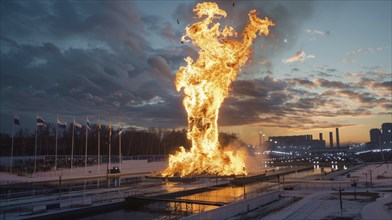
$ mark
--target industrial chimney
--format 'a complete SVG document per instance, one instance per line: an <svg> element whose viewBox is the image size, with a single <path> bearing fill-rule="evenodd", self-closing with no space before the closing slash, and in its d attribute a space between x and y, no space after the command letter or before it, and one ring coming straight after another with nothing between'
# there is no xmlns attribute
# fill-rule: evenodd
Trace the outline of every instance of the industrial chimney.
<svg viewBox="0 0 392 220"><path fill-rule="evenodd" d="M339 128L336 128L336 147L339 148L340 147L339 138Z"/></svg>
<svg viewBox="0 0 392 220"><path fill-rule="evenodd" d="M333 132L329 132L329 136L330 142L329 140L330 144L330 148L333 148Z"/></svg>

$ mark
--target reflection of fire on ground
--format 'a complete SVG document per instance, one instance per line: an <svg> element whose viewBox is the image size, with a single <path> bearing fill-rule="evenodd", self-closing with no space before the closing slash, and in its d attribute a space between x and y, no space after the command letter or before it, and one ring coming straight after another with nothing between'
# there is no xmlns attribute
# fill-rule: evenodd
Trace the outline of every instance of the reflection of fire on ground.
<svg viewBox="0 0 392 220"><path fill-rule="evenodd" d="M268 35L269 31L268 26L275 26L268 18L262 19L258 18L254 9L248 13L249 22L242 33L242 39L238 39L238 33L230 26L226 26L222 29L218 23L213 21L227 16L226 12L218 8L216 3L205 2L196 5L194 12L201 21L186 27L186 34L182 38L182 42L190 42L200 48L197 61L189 57L185 59L187 66L183 66L178 70L175 84L178 91L182 90L186 94L183 103L188 114L188 131L187 136L192 142L192 149L188 153L183 147L174 155L170 155L168 168L163 172L163 176L172 176L176 175L183 176L208 174L217 175L238 175L247 173L244 163L244 156L234 151L221 149L218 140L218 127L217 123L220 106L228 95L230 85L235 78L239 70L246 62L251 51L250 47L257 35Z"/></svg>

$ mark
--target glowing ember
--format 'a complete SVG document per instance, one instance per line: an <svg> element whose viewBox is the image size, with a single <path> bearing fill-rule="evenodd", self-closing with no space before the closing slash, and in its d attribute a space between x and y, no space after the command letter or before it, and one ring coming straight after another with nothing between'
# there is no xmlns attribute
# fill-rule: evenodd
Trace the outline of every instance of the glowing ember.
<svg viewBox="0 0 392 220"><path fill-rule="evenodd" d="M255 10L249 11L249 23L242 32L243 39L239 41L234 40L238 35L231 26L225 26L222 31L219 23L213 23L214 19L227 16L226 12L218 8L216 3L207 2L198 4L194 10L199 18L205 19L186 28L186 34L181 40L187 42L189 38L194 45L200 48L198 58L195 63L189 56L185 59L187 66L180 67L177 73L176 82L176 87L179 92L182 88L185 95L183 102L188 114L188 130L187 137L192 140L192 149L187 153L183 147L174 155L170 155L168 168L161 174L165 176L183 176L209 174L218 175L232 175L247 174L244 163L244 158L235 152L221 149L218 140L218 127L217 123L220 105L228 95L229 86L236 77L239 70L246 62L251 51L250 47L257 36L263 34L268 35L269 27L275 24L267 18L263 20L258 18Z"/></svg>

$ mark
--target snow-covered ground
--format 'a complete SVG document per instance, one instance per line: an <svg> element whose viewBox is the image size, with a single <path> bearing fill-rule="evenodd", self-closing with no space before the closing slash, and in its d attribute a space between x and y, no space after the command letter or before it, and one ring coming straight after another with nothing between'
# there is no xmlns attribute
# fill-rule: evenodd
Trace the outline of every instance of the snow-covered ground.
<svg viewBox="0 0 392 220"><path fill-rule="evenodd" d="M91 177L95 177L105 175L108 168L108 164L101 164L98 168L98 165L85 167L77 167L72 169L63 169L55 171L42 172L38 172L27 176L17 176L17 175L4 172L0 172L0 184L8 184L26 182L33 182L54 180L58 180L60 175L63 180L68 179L82 178ZM112 163L109 168L116 166L121 167L121 174L132 174L153 173L160 172L167 166L167 162L149 162L146 160L124 160L122 164Z"/></svg>
<svg viewBox="0 0 392 220"><path fill-rule="evenodd" d="M370 185L371 182L375 187L384 185L388 185L391 186L392 184L392 163L388 163L386 164L372 164L362 167L361 169L355 170L349 173L351 177L346 177L346 179L355 179L360 181L358 182L366 183L366 182Z"/></svg>
<svg viewBox="0 0 392 220"><path fill-rule="evenodd" d="M128 197L134 195L142 195L147 194L152 196L170 192L174 192L192 189L210 187L214 186L217 184L229 183L227 180L223 180L207 179L198 180L197 182L180 184L174 183L169 183L156 179L144 179L142 182L129 185L123 185L116 187L87 189L76 191L69 191L54 193L47 195L30 195L23 197L0 199L0 219L23 219L34 218L38 219L43 216L45 219L56 218L52 216L48 218L48 215L54 215L77 210L81 210L85 208L93 208L97 210L123 201ZM145 167L143 171L148 171L152 167Z"/></svg>
<svg viewBox="0 0 392 220"><path fill-rule="evenodd" d="M392 202L392 193L379 193L380 198L374 201L371 196L358 196L355 200L353 195L347 195L343 194L342 199L342 211L340 208L339 194L337 191L329 190L325 191L317 192L306 195L298 202L288 207L263 217L262 219L302 219L333 219L342 216L347 218L356 219L383 220L381 219L390 220L392 215L392 210L383 204L385 204ZM283 196L299 196L297 195L293 195L283 194Z"/></svg>
<svg viewBox="0 0 392 220"><path fill-rule="evenodd" d="M308 179L296 172L286 179L288 181L296 181L300 179L314 185L322 185L322 187L310 187L294 188L294 190L284 190L281 194L283 198L276 203L272 203L271 206L264 206L243 215L234 217L233 219L269 219L273 220L288 219L337 219L342 216L346 219L360 220L364 219L375 220L392 220L392 163L387 164L373 164L365 165L349 171L340 176L335 176L332 172L330 178L325 178L322 180L315 181L309 178L318 178L310 174ZM99 166L99 172L97 166L87 167L86 174L83 166L73 169L71 174L70 169L42 173L38 173L29 177L24 177L13 175L6 173L0 173L0 180L2 184L13 182L27 182L51 180L58 180L60 174L63 179L68 179L84 177L92 177L106 174L107 164ZM166 167L167 162L129 161L124 161L121 167L122 173L133 174L152 173L159 172ZM153 184L152 189L141 189L144 190L162 190L163 188L168 191L184 189L170 189L177 185L167 186L159 182L158 185ZM120 192L124 195L129 191L142 191L133 186L132 189L125 189L122 191L113 191L113 198L118 198ZM97 194L99 200L104 195L109 197L105 190L112 190L113 189L100 189L95 192L89 191L89 193ZM344 190L342 193L342 210L340 209L339 192L336 186L339 186L339 182ZM358 183L356 189L350 185L355 181ZM354 192L356 192L356 200L354 197ZM112 164L112 166L118 166L118 164ZM327 180L333 178L332 182ZM37 201L38 197L32 199ZM3 202L10 204L10 201ZM301 187L301 183L296 185Z"/></svg>
<svg viewBox="0 0 392 220"><path fill-rule="evenodd" d="M265 216L265 210L269 207L262 207L252 212L239 217L239 219L265 219L269 220L296 219L337 219L341 218L359 220L365 219L374 220L392 220L392 163L387 164L375 164L367 165L349 172L351 174L333 178L339 181L350 181L351 184L354 180L360 184L355 188L350 186L342 191L342 211L340 208L339 189L333 189L323 188L318 190L310 189L298 189L290 191L283 191L281 195L285 198L299 198L300 200L292 204L282 205L279 209L274 208L273 212ZM370 175L372 175L371 184L370 186ZM354 190L356 193L356 200L354 196Z"/></svg>

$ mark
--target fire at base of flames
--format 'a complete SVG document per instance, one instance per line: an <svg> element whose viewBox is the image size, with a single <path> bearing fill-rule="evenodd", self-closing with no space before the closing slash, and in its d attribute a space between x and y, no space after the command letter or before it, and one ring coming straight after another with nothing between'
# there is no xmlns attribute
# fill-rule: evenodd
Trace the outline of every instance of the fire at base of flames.
<svg viewBox="0 0 392 220"><path fill-rule="evenodd" d="M229 91L229 87L238 74L239 70L246 62L251 52L251 46L257 35L268 35L269 31L268 27L275 24L267 18L263 19L258 18L254 9L248 13L249 22L242 33L242 40L235 40L238 35L231 26L225 26L222 30L218 22L214 23L214 20L227 16L226 12L220 9L216 3L207 2L197 4L194 11L201 21L186 27L186 33L181 41L190 42L201 49L198 52L199 56L196 62L190 57L186 57L187 66L183 66L178 70L176 80L176 87L179 92L182 88L185 95L183 103L188 115L188 131L187 136L192 142L191 150L187 152L183 147L174 155L170 155L168 168L161 174L165 176L184 176L209 174L210 175L238 175L247 174L243 156L233 151L221 149L218 140L218 126L217 122L220 108Z"/></svg>

